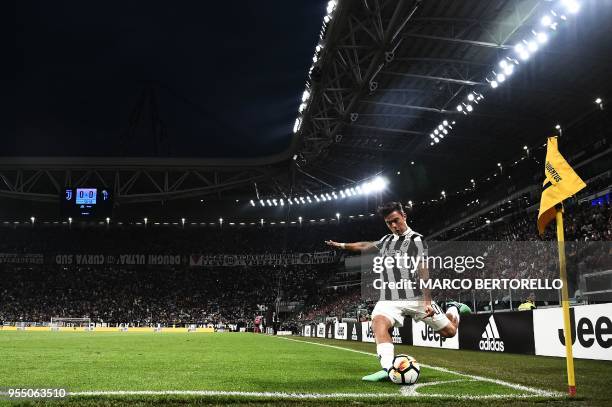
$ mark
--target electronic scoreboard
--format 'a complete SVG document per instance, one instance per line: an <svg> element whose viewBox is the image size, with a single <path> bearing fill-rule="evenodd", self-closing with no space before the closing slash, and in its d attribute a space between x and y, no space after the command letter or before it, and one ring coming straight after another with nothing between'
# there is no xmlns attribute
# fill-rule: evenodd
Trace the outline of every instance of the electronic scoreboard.
<svg viewBox="0 0 612 407"><path fill-rule="evenodd" d="M102 219L112 216L113 202L111 192L108 188L86 187L82 187L72 188L66 187L63 191L61 198L60 196L62 217Z"/></svg>

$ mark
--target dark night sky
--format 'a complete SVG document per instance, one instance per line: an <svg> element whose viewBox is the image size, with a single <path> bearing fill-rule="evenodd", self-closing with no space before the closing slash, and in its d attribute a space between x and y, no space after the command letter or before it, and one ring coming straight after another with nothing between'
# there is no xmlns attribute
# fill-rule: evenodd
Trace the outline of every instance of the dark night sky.
<svg viewBox="0 0 612 407"><path fill-rule="evenodd" d="M16 13L17 70L14 83L15 99L3 101L4 111L13 113L16 125L3 128L4 148L0 155L82 155L101 156L118 154L120 135L128 130L130 114L135 108L143 90L156 90L160 116L167 129L170 156L249 157L278 153L287 148L291 139L293 125L325 11L325 1L292 0L282 1L211 2L207 1L178 2L140 1L108 2L58 1L18 2ZM129 142L126 155L150 156L154 154L154 142L140 123L133 139Z"/></svg>

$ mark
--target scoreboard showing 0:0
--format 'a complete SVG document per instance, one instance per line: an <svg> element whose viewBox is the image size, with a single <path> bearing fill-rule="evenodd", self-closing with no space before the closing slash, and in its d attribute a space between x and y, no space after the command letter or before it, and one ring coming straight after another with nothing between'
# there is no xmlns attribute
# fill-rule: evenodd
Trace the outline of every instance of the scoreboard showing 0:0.
<svg viewBox="0 0 612 407"><path fill-rule="evenodd" d="M60 201L61 216L64 218L83 218L98 219L102 220L112 216L113 203L111 191L107 188L99 188L87 186L74 188L68 187L64 188Z"/></svg>
<svg viewBox="0 0 612 407"><path fill-rule="evenodd" d="M96 204L97 189L93 188L77 188L76 193L76 205L92 205Z"/></svg>

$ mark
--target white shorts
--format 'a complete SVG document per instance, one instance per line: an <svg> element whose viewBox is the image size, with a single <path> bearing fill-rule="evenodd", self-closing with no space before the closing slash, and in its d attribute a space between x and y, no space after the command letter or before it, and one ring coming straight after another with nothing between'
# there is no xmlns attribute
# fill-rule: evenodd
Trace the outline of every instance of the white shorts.
<svg viewBox="0 0 612 407"><path fill-rule="evenodd" d="M422 321L433 328L434 331L438 331L446 327L450 322L447 316L441 311L436 313L432 316L424 318L426 314L423 301L411 301L406 300L402 301L380 301L376 304L372 313L372 318L377 315L381 315L387 318L392 323L394 327L403 327L404 316L410 316L417 322ZM435 311L440 309L432 302Z"/></svg>

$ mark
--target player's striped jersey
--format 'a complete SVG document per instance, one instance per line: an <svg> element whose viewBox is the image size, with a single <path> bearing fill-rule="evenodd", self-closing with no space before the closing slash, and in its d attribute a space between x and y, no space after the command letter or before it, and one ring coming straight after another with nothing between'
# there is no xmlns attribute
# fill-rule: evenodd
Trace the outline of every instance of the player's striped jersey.
<svg viewBox="0 0 612 407"><path fill-rule="evenodd" d="M381 273L380 278L386 282L396 283L403 279L407 279L416 283L418 280L420 264L421 259L427 255L427 245L422 235L409 228L402 235L390 234L383 236L375 245L378 250L380 256L386 256L395 257L398 253L403 259L404 253L407 257L409 262L407 267L399 266L395 265ZM417 289L413 290L408 287L404 289L392 289L381 290L380 300L400 300L413 299L421 295L421 291ZM415 269L410 265L419 264L419 266Z"/></svg>

